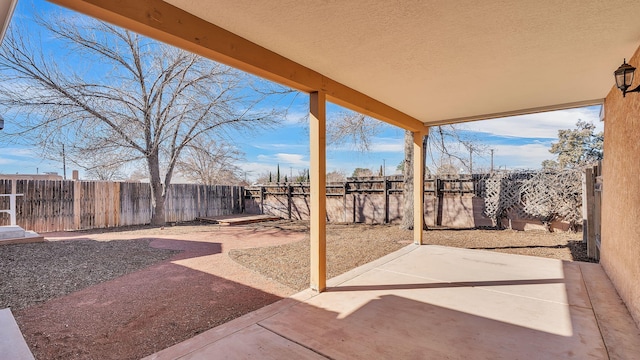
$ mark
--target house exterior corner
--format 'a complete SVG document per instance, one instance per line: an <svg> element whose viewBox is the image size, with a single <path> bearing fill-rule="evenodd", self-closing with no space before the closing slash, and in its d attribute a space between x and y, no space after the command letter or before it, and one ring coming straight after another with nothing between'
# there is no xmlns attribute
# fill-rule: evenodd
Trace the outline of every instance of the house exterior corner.
<svg viewBox="0 0 640 360"><path fill-rule="evenodd" d="M605 123L603 177L601 264L616 288L636 323L640 328L640 154L640 93L631 93L623 97L622 92L614 87L605 99ZM630 65L640 68L640 46L629 60Z"/></svg>

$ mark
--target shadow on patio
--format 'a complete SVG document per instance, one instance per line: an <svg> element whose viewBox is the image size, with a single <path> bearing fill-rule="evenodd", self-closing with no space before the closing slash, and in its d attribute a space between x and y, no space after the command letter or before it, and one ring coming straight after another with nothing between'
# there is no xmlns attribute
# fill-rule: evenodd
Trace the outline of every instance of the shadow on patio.
<svg viewBox="0 0 640 360"><path fill-rule="evenodd" d="M437 246L411 246L330 280L328 291L320 294L305 291L199 335L187 341L153 355L149 359L193 359L220 356L231 359L266 358L396 359L435 358L467 359L562 358L627 359L640 352L640 333L599 265Z"/></svg>

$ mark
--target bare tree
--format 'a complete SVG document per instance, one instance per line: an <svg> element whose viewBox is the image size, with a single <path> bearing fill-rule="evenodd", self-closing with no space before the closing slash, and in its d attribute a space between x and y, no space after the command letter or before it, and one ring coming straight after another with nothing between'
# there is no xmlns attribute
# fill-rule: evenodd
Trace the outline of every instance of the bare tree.
<svg viewBox="0 0 640 360"><path fill-rule="evenodd" d="M82 151L72 146L66 148L66 154L73 155L68 159L70 163L84 170L84 177L88 179L110 181L123 180L128 178L125 167L126 163L122 162L122 155L115 153L106 151L102 152L98 151ZM46 158L53 158L45 153L41 155ZM58 148L58 146L49 146L49 148ZM45 148L44 151L49 150Z"/></svg>
<svg viewBox="0 0 640 360"><path fill-rule="evenodd" d="M424 159L425 163L422 168L425 173L431 172L425 164L428 156L437 167L433 170L441 169L444 165L458 162L472 171L472 153L480 154L486 148L475 140L463 135L456 125L444 125L443 126L431 127L428 135L423 138ZM369 151L373 139L381 130L379 121L369 118L364 115L346 112L340 117L332 120L327 130L329 143L333 145L344 143L350 143L361 151ZM413 228L413 138L413 133L405 130L404 143L404 150L405 156L403 161L397 168L403 172L404 178L403 191L404 195L402 229L409 230Z"/></svg>
<svg viewBox="0 0 640 360"><path fill-rule="evenodd" d="M415 159L413 148L414 137L412 131L405 130L404 143L404 155L405 153L404 163L402 167L403 175L403 217L399 228L406 230L412 230L414 226L414 209L413 204L414 186L413 182L415 174L414 173L413 163ZM426 162L426 156L424 156L427 151L429 135L425 135L422 139L423 151L423 160ZM426 163L424 163L422 164L423 178L427 170ZM426 221L423 221L425 231L427 228Z"/></svg>
<svg viewBox="0 0 640 360"><path fill-rule="evenodd" d="M436 174L441 175L455 175L459 174L459 170L458 169L454 164L450 163L446 164L447 163L440 165L436 170Z"/></svg>
<svg viewBox="0 0 640 360"><path fill-rule="evenodd" d="M360 151L365 152L370 150L371 142L375 136L379 134L381 129L381 122L356 112L347 111L342 113L337 116L330 119L327 128L327 142L334 147L343 144L349 144Z"/></svg>
<svg viewBox="0 0 640 360"><path fill-rule="evenodd" d="M187 179L194 182L206 185L225 184L237 184L241 181L242 175L242 169L235 164L243 159L244 154L234 146L222 140L217 141L209 138L197 138L186 147L183 155L176 165L177 171Z"/></svg>
<svg viewBox="0 0 640 360"><path fill-rule="evenodd" d="M412 131L405 130L404 143L404 163L402 168L404 181L403 184L403 215L400 228L405 230L409 230L413 229L414 223L413 198L413 193L414 189L413 182L414 173L413 168L414 154L413 147L414 137Z"/></svg>
<svg viewBox="0 0 640 360"><path fill-rule="evenodd" d="M15 117L18 130L9 135L26 143L41 146L53 154L57 145L64 144L75 151L68 153L68 157L78 159L88 156L105 155L124 163L142 161L147 169L152 192L152 225L165 224L164 205L166 192L183 151L200 138L208 138L217 132L231 132L269 123L273 118L272 112L257 111L257 104L267 96L263 93L246 91L252 78L236 70L102 22L78 17L52 17L36 19L42 30L40 37L34 36L34 28L27 33L22 26L13 26L14 31L6 38L0 53L0 110Z"/></svg>
<svg viewBox="0 0 640 360"><path fill-rule="evenodd" d="M355 177L353 178L360 177L369 177L374 176L374 174L372 170L368 168L361 168L359 167L355 169L354 170L351 177Z"/></svg>
<svg viewBox="0 0 640 360"><path fill-rule="evenodd" d="M148 175L146 169L143 169L140 168L133 170L126 179L127 181L140 182L140 181L148 178Z"/></svg>
<svg viewBox="0 0 640 360"><path fill-rule="evenodd" d="M473 154L481 155L486 152L487 146L481 143L476 139L462 132L458 126L454 125L443 125L430 128L429 139L430 140L427 144L426 153L435 167L435 173L442 173L442 169L447 169L446 173L452 173L452 169L456 169L454 173L458 173L458 166L465 168L469 173L473 173Z"/></svg>
<svg viewBox="0 0 640 360"><path fill-rule="evenodd" d="M255 182L257 184L269 184L273 182L274 178L273 174L269 171L265 171L261 173L260 173L256 179Z"/></svg>
<svg viewBox="0 0 640 360"><path fill-rule="evenodd" d="M119 168L111 167L93 167L95 168L88 169L85 173L85 177L88 179L93 179L107 181L123 180L127 176L122 172L121 172Z"/></svg>
<svg viewBox="0 0 640 360"><path fill-rule="evenodd" d="M289 179L290 181L298 183L309 183L310 177L310 173L309 169L300 169L302 170L298 170L298 174L295 178Z"/></svg>
<svg viewBox="0 0 640 360"><path fill-rule="evenodd" d="M342 170L335 170L328 173L327 173L326 177L326 181L329 182L342 182L346 181L346 173Z"/></svg>

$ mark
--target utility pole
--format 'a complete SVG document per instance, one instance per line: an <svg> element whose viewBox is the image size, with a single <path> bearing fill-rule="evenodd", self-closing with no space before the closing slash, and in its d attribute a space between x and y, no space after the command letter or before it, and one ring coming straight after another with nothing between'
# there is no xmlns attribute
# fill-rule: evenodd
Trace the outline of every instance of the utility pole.
<svg viewBox="0 0 640 360"><path fill-rule="evenodd" d="M490 149L491 155L491 173L495 172L494 171L494 149Z"/></svg>
<svg viewBox="0 0 640 360"><path fill-rule="evenodd" d="M473 174L473 162L472 158L473 146L470 145L469 148L469 170L470 174Z"/></svg>
<svg viewBox="0 0 640 360"><path fill-rule="evenodd" d="M62 149L63 167L63 179L66 180L66 163L65 148L63 143L62 145Z"/></svg>
<svg viewBox="0 0 640 360"><path fill-rule="evenodd" d="M387 160L383 159L383 177L386 177L386 161Z"/></svg>

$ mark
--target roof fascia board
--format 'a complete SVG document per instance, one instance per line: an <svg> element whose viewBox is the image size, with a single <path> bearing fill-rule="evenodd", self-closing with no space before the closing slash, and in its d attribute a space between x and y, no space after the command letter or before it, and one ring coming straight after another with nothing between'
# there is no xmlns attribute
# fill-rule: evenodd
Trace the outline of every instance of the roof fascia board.
<svg viewBox="0 0 640 360"><path fill-rule="evenodd" d="M604 105L604 98L599 98L590 100L568 103L533 108L509 111L505 112L486 114L467 117L449 119L436 121L425 123L425 125L432 126L446 125L476 121L486 120L500 118L517 116L545 112L570 109L589 106L600 105Z"/></svg>
<svg viewBox="0 0 640 360"><path fill-rule="evenodd" d="M18 0L11 0L0 5L0 44L2 44L2 41L8 28L14 11Z"/></svg>

